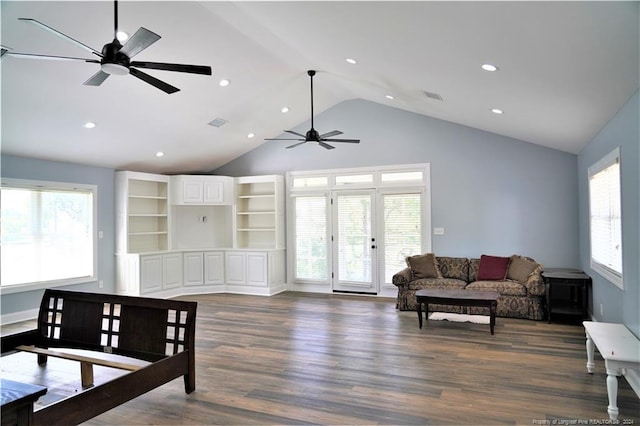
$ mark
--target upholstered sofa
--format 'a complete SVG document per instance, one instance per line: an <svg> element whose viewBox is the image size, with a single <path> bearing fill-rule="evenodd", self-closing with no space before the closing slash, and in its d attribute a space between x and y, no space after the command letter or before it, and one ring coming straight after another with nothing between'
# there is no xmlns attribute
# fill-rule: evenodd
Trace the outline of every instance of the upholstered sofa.
<svg viewBox="0 0 640 426"><path fill-rule="evenodd" d="M445 289L461 289L482 291L495 290L500 294L497 303L497 316L540 320L544 318L544 304L545 286L541 273L543 269L542 265L527 257L516 255L509 257L503 257L482 255L480 259L472 258L442 257L430 253L406 258L407 267L393 276L393 284L398 287L397 310L416 310L415 291L422 289L432 288ZM458 313L488 314L487 308L470 308L446 305L429 306L431 310Z"/></svg>

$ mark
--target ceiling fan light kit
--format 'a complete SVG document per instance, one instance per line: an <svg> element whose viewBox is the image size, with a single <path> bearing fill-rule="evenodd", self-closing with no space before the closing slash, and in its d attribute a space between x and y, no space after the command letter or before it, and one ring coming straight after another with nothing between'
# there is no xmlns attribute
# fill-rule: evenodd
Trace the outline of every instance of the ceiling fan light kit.
<svg viewBox="0 0 640 426"><path fill-rule="evenodd" d="M314 127L314 115L313 92L313 78L316 74L316 70L308 70L307 73L310 77L311 107L311 128L305 135L291 130L284 130L285 133L289 133L300 137L298 138L268 138L264 140L294 140L299 142L286 147L288 149L296 147L309 142L314 142L326 149L334 149L335 147L325 142L352 143L359 143L360 139L353 139L331 138L332 136L336 136L343 133L337 129L323 134L320 134Z"/></svg>
<svg viewBox="0 0 640 426"><path fill-rule="evenodd" d="M100 52L32 18L17 18L21 21L32 24L61 38L97 56L101 60L14 52L3 48L3 55L19 57L23 58L78 61L96 63L100 63L100 70L82 84L90 86L99 86L111 75L124 75L129 74L169 94L179 91L180 89L162 81L137 69L142 68L207 75L211 75L212 71L210 66L131 61L133 57L160 39L160 36L142 27L122 45L118 39L118 1L114 1L114 38L112 42L105 44Z"/></svg>

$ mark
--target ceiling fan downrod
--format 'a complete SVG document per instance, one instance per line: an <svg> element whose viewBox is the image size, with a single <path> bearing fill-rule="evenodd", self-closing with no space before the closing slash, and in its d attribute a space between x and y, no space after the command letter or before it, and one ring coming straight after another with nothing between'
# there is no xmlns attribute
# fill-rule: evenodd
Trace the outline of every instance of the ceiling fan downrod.
<svg viewBox="0 0 640 426"><path fill-rule="evenodd" d="M313 98L314 100L313 91L313 77L316 73L316 71L314 70L308 70L307 74L310 76L311 97L311 132L315 131L314 126L314 111Z"/></svg>

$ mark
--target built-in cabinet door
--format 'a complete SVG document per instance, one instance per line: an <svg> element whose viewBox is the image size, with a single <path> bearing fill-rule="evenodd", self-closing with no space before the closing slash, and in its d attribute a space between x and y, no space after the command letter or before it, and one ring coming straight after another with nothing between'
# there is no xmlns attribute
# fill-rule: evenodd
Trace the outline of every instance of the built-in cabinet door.
<svg viewBox="0 0 640 426"><path fill-rule="evenodd" d="M220 284L224 284L224 252L204 252L204 281L205 285Z"/></svg>
<svg viewBox="0 0 640 426"><path fill-rule="evenodd" d="M183 257L184 267L184 286L202 285L204 283L203 264L203 252L191 252L189 253L184 253L184 259Z"/></svg>
<svg viewBox="0 0 640 426"><path fill-rule="evenodd" d="M225 176L201 176L179 175L177 176L172 176L170 181L172 198L171 203L177 205L216 205L233 204L233 178Z"/></svg>
<svg viewBox="0 0 640 426"><path fill-rule="evenodd" d="M205 181L203 188L203 200L205 204L218 203L222 203L224 200L224 183L220 181L216 181L212 182Z"/></svg>
<svg viewBox="0 0 640 426"><path fill-rule="evenodd" d="M163 279L163 264L162 255L151 255L147 256L140 256L140 293L147 293L155 291L159 291L162 289Z"/></svg>
<svg viewBox="0 0 640 426"><path fill-rule="evenodd" d="M183 279L182 268L183 259L181 253L173 253L169 254L162 255L163 261L162 269L163 281L163 289L181 287Z"/></svg>
<svg viewBox="0 0 640 426"><path fill-rule="evenodd" d="M267 253L258 253L248 252L246 255L246 281L247 285L258 286L266 286L268 282L267 267Z"/></svg>
<svg viewBox="0 0 640 426"><path fill-rule="evenodd" d="M246 254L243 252L225 252L225 263L226 283L233 285L246 285Z"/></svg>
<svg viewBox="0 0 640 426"><path fill-rule="evenodd" d="M182 255L179 253L173 253L162 255L148 255L140 256L140 293L149 293L182 286Z"/></svg>
<svg viewBox="0 0 640 426"><path fill-rule="evenodd" d="M195 180L182 180L182 203L203 203L203 182Z"/></svg>

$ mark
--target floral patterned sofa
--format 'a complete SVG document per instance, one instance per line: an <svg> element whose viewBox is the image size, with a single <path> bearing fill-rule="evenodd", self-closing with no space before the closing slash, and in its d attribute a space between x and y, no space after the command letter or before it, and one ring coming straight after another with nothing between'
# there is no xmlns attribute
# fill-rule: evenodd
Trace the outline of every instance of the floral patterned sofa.
<svg viewBox="0 0 640 426"><path fill-rule="evenodd" d="M496 290L500 295L497 302L497 316L540 320L544 318L544 304L545 286L541 273L544 267L530 258L517 255L502 257L482 255L480 259L471 258L441 257L430 253L406 258L407 267L393 276L393 284L398 287L397 308L401 310L416 310L415 292L420 289L435 288L441 289ZM475 307L465 308L459 306L432 305L429 310L458 313L488 314L488 308Z"/></svg>

